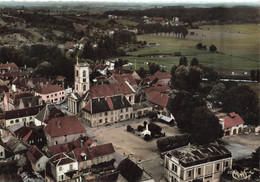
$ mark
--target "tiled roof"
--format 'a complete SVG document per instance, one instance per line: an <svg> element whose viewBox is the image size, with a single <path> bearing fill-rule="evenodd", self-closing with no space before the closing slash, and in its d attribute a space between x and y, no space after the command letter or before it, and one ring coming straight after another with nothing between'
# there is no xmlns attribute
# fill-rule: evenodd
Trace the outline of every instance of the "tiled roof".
<svg viewBox="0 0 260 182"><path fill-rule="evenodd" d="M66 90L64 88L59 86L60 85L48 85L50 86L46 86L39 89L34 92L36 92L42 94L48 94L56 92L62 91Z"/></svg>
<svg viewBox="0 0 260 182"><path fill-rule="evenodd" d="M13 181L18 182L23 182L23 181L20 175L15 173L10 173L12 174L1 174L0 177L0 181L10 181L10 182L12 181L15 182Z"/></svg>
<svg viewBox="0 0 260 182"><path fill-rule="evenodd" d="M124 82L122 83L117 83L106 85L108 84L98 85L90 87L90 91L89 91L93 99L94 98L99 97L112 96L117 95L134 93L132 89L125 83Z"/></svg>
<svg viewBox="0 0 260 182"><path fill-rule="evenodd" d="M136 81L135 80L131 74L126 74L122 75L118 74L113 74L112 76L115 78L117 82L122 82L120 83L127 81L131 84L129 85L137 85Z"/></svg>
<svg viewBox="0 0 260 182"><path fill-rule="evenodd" d="M49 150L52 156L59 153L64 153L62 152L66 153L72 151L74 149L79 148L83 146L89 146L93 144L94 142L94 140L90 138L85 136L86 137L81 137L74 141L66 144L62 144L51 146L48 147ZM81 143L82 142L84 143Z"/></svg>
<svg viewBox="0 0 260 182"><path fill-rule="evenodd" d="M118 95L120 96L107 97L91 99L83 109L84 110L90 113L97 113L104 112L112 110L116 110L124 108L131 107L131 105L124 95Z"/></svg>
<svg viewBox="0 0 260 182"><path fill-rule="evenodd" d="M171 91L171 88L168 86L158 86L154 87L151 87L143 88L144 92L147 92L145 93L150 94L152 92L160 92L160 93L164 92Z"/></svg>
<svg viewBox="0 0 260 182"><path fill-rule="evenodd" d="M86 130L76 116L66 116L68 117L63 117L53 118L49 121L47 125L44 129L44 131L50 135L52 137L54 137L68 135L82 133L86 133Z"/></svg>
<svg viewBox="0 0 260 182"><path fill-rule="evenodd" d="M99 145L92 147L85 146L80 148L74 149L73 151L78 162L80 162L84 160L82 156L84 154L86 154L87 158L87 160L91 160L95 158L111 154L113 154L115 151L113 146L112 143L108 143L110 144Z"/></svg>
<svg viewBox="0 0 260 182"><path fill-rule="evenodd" d="M95 69L98 70L103 70L108 67L108 66L104 64L101 64L97 65Z"/></svg>
<svg viewBox="0 0 260 182"><path fill-rule="evenodd" d="M40 138L43 138L43 136L35 130L30 128L31 127L25 126L23 126L14 132L17 137L23 139L25 141L29 141L27 140L32 139L36 140Z"/></svg>
<svg viewBox="0 0 260 182"><path fill-rule="evenodd" d="M6 119L11 119L25 117L29 116L33 116L39 113L40 111L44 106L37 106L33 107L30 107L22 109L7 111L5 112L4 117Z"/></svg>
<svg viewBox="0 0 260 182"><path fill-rule="evenodd" d="M64 153L59 153L61 154L57 154L53 156L50 160L55 166L67 164L71 163L76 162L76 161L68 156Z"/></svg>
<svg viewBox="0 0 260 182"><path fill-rule="evenodd" d="M239 125L244 124L244 122L242 118L237 114L234 112L230 113L229 114L229 115L223 118L224 122L224 127L225 129L233 127Z"/></svg>
<svg viewBox="0 0 260 182"><path fill-rule="evenodd" d="M153 103L163 107L165 108L167 105L170 97L168 95L157 92L151 92L148 97L147 100Z"/></svg>
<svg viewBox="0 0 260 182"><path fill-rule="evenodd" d="M157 78L158 80L167 79L171 79L172 78L171 74L166 73L158 71L153 75L148 77L149 80L152 81Z"/></svg>
<svg viewBox="0 0 260 182"><path fill-rule="evenodd" d="M48 104L35 116L35 120L36 119L43 122L48 123L49 120L55 117L61 117L65 116L63 112L59 109L57 108L52 104Z"/></svg>
<svg viewBox="0 0 260 182"><path fill-rule="evenodd" d="M27 156L30 161L34 164L43 156L44 156L42 152L34 145L31 149L27 151Z"/></svg>
<svg viewBox="0 0 260 182"><path fill-rule="evenodd" d="M14 63L8 63L4 64L0 64L0 69L4 69L13 70L19 70L18 66Z"/></svg>
<svg viewBox="0 0 260 182"><path fill-rule="evenodd" d="M121 74L133 74L134 71L123 68L118 68L114 70L111 70L112 73Z"/></svg>
<svg viewBox="0 0 260 182"><path fill-rule="evenodd" d="M23 98L26 97L30 97L34 95L31 93L15 93L10 95L10 99L12 99L14 104L16 104L14 105L18 104L18 100Z"/></svg>
<svg viewBox="0 0 260 182"><path fill-rule="evenodd" d="M25 107L29 107L30 104L32 106L30 107L40 105L40 101L39 103L41 97L39 96L32 96L28 97L25 97L21 98L21 100L23 103Z"/></svg>

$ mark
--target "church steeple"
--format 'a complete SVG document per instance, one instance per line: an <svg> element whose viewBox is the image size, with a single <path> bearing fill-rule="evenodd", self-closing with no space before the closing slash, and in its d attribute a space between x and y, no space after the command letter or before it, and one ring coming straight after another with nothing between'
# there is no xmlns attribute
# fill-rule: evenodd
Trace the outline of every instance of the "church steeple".
<svg viewBox="0 0 260 182"><path fill-rule="evenodd" d="M81 96L88 91L90 87L89 76L89 67L88 63L80 63L78 62L78 58L77 56L77 61L74 69L75 69L74 92L78 93Z"/></svg>

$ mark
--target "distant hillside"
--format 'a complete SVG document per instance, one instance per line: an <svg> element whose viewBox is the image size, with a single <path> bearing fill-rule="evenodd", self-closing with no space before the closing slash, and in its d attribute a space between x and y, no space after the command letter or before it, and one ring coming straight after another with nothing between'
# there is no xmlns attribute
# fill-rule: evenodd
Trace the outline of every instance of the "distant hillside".
<svg viewBox="0 0 260 182"><path fill-rule="evenodd" d="M227 7L223 7L201 8L186 8L182 6L167 6L169 7L158 8L154 8L142 10L131 10L125 11L120 10L108 11L104 14L106 15L111 14L119 16L132 17L140 17L144 16L153 17L162 17L170 19L174 17L179 17L181 21L189 22L202 21L218 21L224 23L259 23L260 12L258 7L244 6L237 6L229 8Z"/></svg>

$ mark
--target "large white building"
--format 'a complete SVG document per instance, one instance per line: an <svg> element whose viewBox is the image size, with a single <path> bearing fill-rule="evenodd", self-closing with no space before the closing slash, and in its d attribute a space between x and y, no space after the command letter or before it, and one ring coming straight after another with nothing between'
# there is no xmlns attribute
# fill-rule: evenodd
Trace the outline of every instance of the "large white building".
<svg viewBox="0 0 260 182"><path fill-rule="evenodd" d="M232 157L230 152L225 147L221 146L214 145L200 146L187 145L187 146L176 149L165 154L165 160L164 164L165 170L165 177L168 182L190 182L196 179L205 182L219 182L222 172L227 168L232 168Z"/></svg>

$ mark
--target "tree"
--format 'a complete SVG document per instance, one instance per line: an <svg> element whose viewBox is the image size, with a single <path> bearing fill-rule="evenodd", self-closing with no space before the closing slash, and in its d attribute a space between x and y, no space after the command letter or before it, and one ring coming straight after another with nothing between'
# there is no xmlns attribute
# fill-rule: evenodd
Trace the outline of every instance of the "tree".
<svg viewBox="0 0 260 182"><path fill-rule="evenodd" d="M148 70L146 70L142 67L141 67L136 71L141 78L145 78L147 75Z"/></svg>
<svg viewBox="0 0 260 182"><path fill-rule="evenodd" d="M256 71L255 70L251 70L250 72L250 76L252 81L256 80Z"/></svg>
<svg viewBox="0 0 260 182"><path fill-rule="evenodd" d="M209 48L210 51L212 52L216 52L217 50L216 46L215 45L211 45Z"/></svg>
<svg viewBox="0 0 260 182"><path fill-rule="evenodd" d="M162 129L160 126L154 123L149 123L148 126L148 130L151 131L152 135L155 134L160 134Z"/></svg>
<svg viewBox="0 0 260 182"><path fill-rule="evenodd" d="M144 136L144 140L147 141L151 140L152 139L150 135L146 134Z"/></svg>
<svg viewBox="0 0 260 182"><path fill-rule="evenodd" d="M260 145L252 155L253 167L260 169Z"/></svg>
<svg viewBox="0 0 260 182"><path fill-rule="evenodd" d="M192 140L194 143L203 144L207 144L215 141L223 136L224 132L220 123L219 124L219 119L215 116L213 112L209 110L206 106L201 106L203 107L199 107L195 108L192 114L192 119L191 123L192 123L191 135Z"/></svg>
<svg viewBox="0 0 260 182"><path fill-rule="evenodd" d="M190 66L199 66L199 63L198 59L194 57L191 61L190 64Z"/></svg>
<svg viewBox="0 0 260 182"><path fill-rule="evenodd" d="M193 90L197 90L199 88L201 80L202 70L200 68L196 67L191 67L189 70L188 74L187 75L187 81L190 89Z"/></svg>
<svg viewBox="0 0 260 182"><path fill-rule="evenodd" d="M157 112L153 111L149 111L147 114L148 117L152 119L157 118Z"/></svg>
<svg viewBox="0 0 260 182"><path fill-rule="evenodd" d="M139 132L143 131L144 127L140 125L138 125L137 129Z"/></svg>
<svg viewBox="0 0 260 182"><path fill-rule="evenodd" d="M179 66L183 65L186 66L188 65L188 62L187 57L183 56L184 57L181 57L179 62Z"/></svg>
<svg viewBox="0 0 260 182"><path fill-rule="evenodd" d="M248 86L242 86L244 85L240 86L236 86L232 87L224 94L223 101L223 110L226 112L235 112L239 114L242 117L246 124L258 125L260 120L259 119L259 107L258 98L255 93L255 92L251 90Z"/></svg>
<svg viewBox="0 0 260 182"><path fill-rule="evenodd" d="M145 128L148 123L147 122L147 121L144 121L143 124Z"/></svg>
<svg viewBox="0 0 260 182"><path fill-rule="evenodd" d="M127 130L128 132L132 132L134 129L129 125L127 125Z"/></svg>
<svg viewBox="0 0 260 182"><path fill-rule="evenodd" d="M152 63L149 65L149 70L151 75L152 75L158 71L160 70L160 66L158 64Z"/></svg>
<svg viewBox="0 0 260 182"><path fill-rule="evenodd" d="M204 77L208 79L209 82L213 82L218 80L219 78L219 76L217 72L215 71L214 70L212 67L207 67L203 66L202 68L204 72Z"/></svg>
<svg viewBox="0 0 260 182"><path fill-rule="evenodd" d="M226 87L225 86L223 83L219 83L215 85L214 85L210 92L210 93L209 97L213 99L214 100L219 101L223 102L222 101L225 91Z"/></svg>

